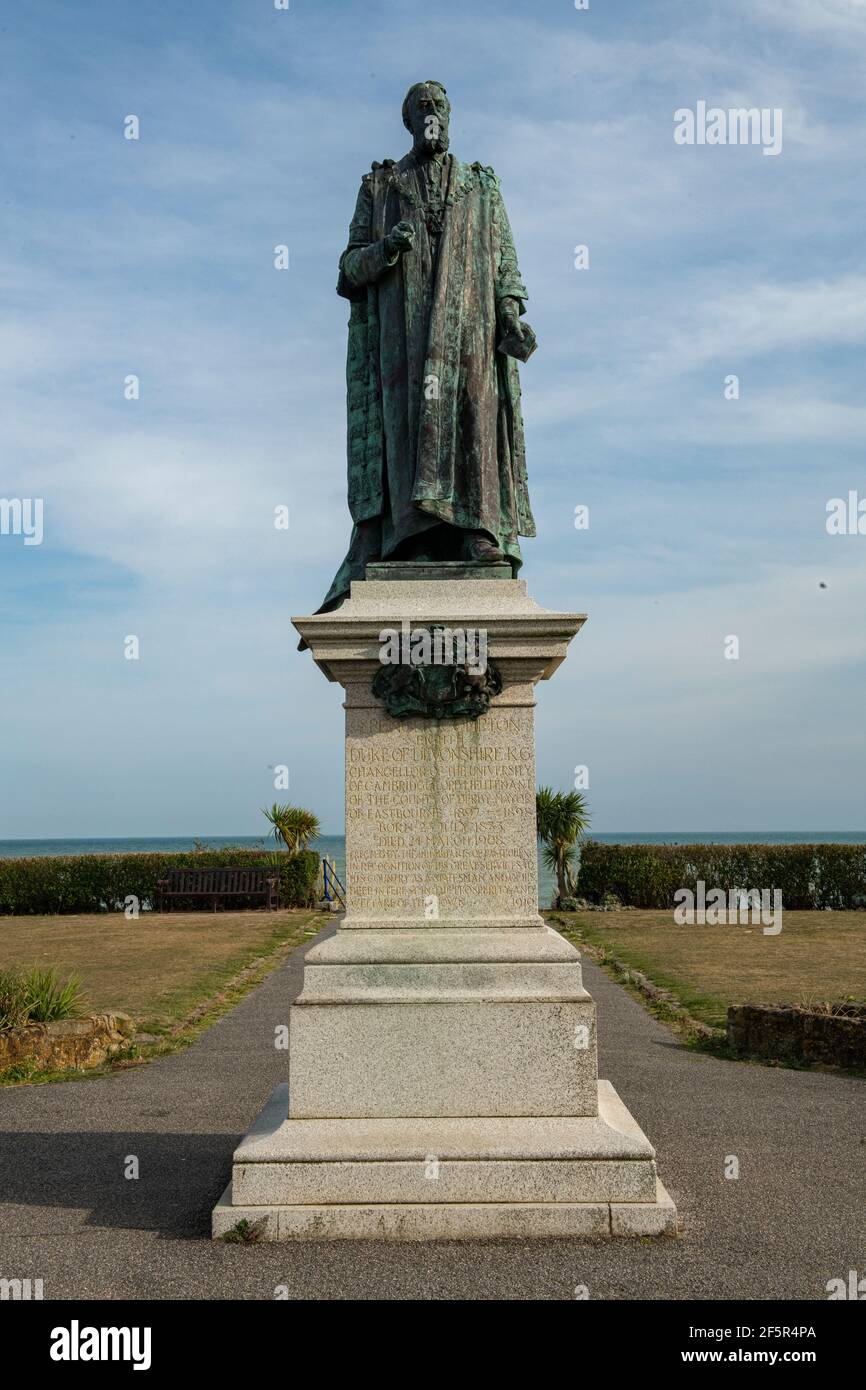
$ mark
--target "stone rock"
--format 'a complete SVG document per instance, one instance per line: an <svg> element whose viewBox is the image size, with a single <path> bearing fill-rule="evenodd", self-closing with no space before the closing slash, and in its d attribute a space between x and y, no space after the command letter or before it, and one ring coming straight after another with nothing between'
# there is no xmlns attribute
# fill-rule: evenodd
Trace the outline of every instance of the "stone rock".
<svg viewBox="0 0 866 1390"><path fill-rule="evenodd" d="M81 1019L68 1019L47 1023L29 1023L23 1027L0 1033L0 1071L27 1062L35 1062L44 1070L60 1070L99 1066L112 1054L127 1044L134 1027L133 1020L124 1014L100 1014Z"/></svg>
<svg viewBox="0 0 866 1390"><path fill-rule="evenodd" d="M788 1006L743 1005L729 1007L727 1017L727 1037L732 1050L744 1056L752 1056L804 1065L828 1065L855 1069L866 1068L866 1004L844 1004L836 1006L836 1012L813 1012Z"/></svg>

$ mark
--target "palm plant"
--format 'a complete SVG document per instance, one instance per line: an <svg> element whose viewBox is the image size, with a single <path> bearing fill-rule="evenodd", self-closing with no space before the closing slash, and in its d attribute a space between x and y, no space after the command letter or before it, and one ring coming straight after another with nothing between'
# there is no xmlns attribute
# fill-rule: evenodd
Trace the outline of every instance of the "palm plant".
<svg viewBox="0 0 866 1390"><path fill-rule="evenodd" d="M306 848L310 840L319 836L320 832L319 820L313 813L298 807L275 803L269 808L263 808L263 813L271 826L274 839L278 844L281 840L292 858Z"/></svg>
<svg viewBox="0 0 866 1390"><path fill-rule="evenodd" d="M537 790L536 802L537 834L544 847L544 858L546 865L557 874L557 906L563 899L575 896L575 884L573 860L577 843L589 827L590 817L585 797L579 792L559 793L548 787L542 787Z"/></svg>

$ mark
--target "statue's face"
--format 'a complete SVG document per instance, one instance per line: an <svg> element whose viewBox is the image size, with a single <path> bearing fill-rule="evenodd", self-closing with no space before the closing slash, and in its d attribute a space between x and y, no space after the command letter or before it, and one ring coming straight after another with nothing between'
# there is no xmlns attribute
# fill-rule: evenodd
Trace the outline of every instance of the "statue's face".
<svg viewBox="0 0 866 1390"><path fill-rule="evenodd" d="M410 115L414 147L418 151L424 153L444 153L449 147L449 109L447 97L438 87L425 84L415 93L410 105Z"/></svg>

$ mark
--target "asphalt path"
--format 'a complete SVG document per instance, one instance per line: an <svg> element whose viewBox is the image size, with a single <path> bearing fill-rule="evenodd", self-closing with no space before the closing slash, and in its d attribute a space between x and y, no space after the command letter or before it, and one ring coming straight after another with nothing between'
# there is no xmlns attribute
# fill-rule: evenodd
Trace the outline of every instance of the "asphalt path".
<svg viewBox="0 0 866 1390"><path fill-rule="evenodd" d="M690 1052L634 999L586 959L585 984L597 1000L601 1076L611 1080L656 1147L660 1175L678 1205L682 1228L679 1239L454 1241L417 1244L359 1242L229 1245L210 1241L210 1214L229 1177L232 1151L272 1088L287 1074L287 1055L274 1047L275 1029L286 1021L288 1004L298 991L304 947L190 1047L168 1058L92 1081L0 1088L0 1278L42 1278L45 1298L273 1299L279 1287L292 1299L574 1299L578 1285L593 1299L826 1299L828 1280L866 1274L866 1080L723 1061Z"/></svg>

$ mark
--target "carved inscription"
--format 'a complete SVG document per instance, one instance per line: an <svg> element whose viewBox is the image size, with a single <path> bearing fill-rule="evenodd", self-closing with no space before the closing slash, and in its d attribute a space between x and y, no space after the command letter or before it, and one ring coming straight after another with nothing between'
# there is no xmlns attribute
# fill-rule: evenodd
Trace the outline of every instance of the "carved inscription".
<svg viewBox="0 0 866 1390"><path fill-rule="evenodd" d="M478 723L445 724L415 719L397 725L379 710L363 709L347 711L346 792L347 873L350 914L418 919L431 923L471 917L525 916L537 910L534 746L531 710L493 709Z"/></svg>

